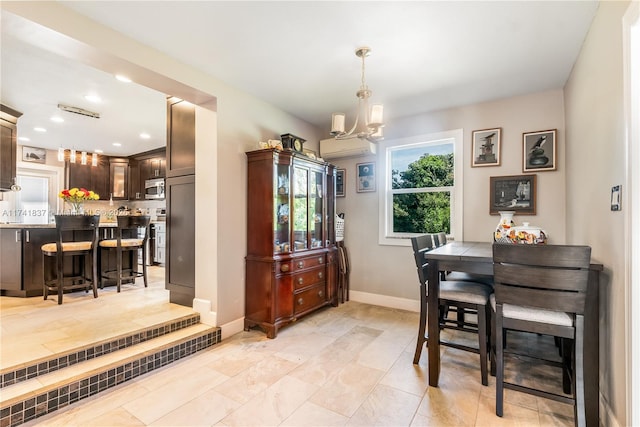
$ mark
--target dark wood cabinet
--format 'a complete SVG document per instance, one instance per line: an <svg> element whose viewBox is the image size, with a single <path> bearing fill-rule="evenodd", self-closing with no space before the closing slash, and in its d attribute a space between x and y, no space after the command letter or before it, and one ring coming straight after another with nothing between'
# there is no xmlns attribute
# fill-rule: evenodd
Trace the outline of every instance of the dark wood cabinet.
<svg viewBox="0 0 640 427"><path fill-rule="evenodd" d="M84 188L88 190L92 190L100 196L100 200L108 200L110 196L110 165L109 158L104 156L98 156L98 165L92 166L90 162L83 166L77 159L75 163L67 162L68 172L68 184L67 188Z"/></svg>
<svg viewBox="0 0 640 427"><path fill-rule="evenodd" d="M309 158L295 152L266 149L247 153L248 163L247 240L245 310L245 329L258 326L265 330L269 338L274 338L279 328L313 311L330 304L337 306L337 271L334 224L335 206L335 167L330 164Z"/></svg>
<svg viewBox="0 0 640 427"><path fill-rule="evenodd" d="M127 200L129 197L129 168L128 159L111 157L109 160L109 192L114 200Z"/></svg>
<svg viewBox="0 0 640 427"><path fill-rule="evenodd" d="M166 165L166 178L170 177L195 174L195 106L188 102L170 96L167 101L167 142Z"/></svg>
<svg viewBox="0 0 640 427"><path fill-rule="evenodd" d="M167 178L165 187L167 212L166 223L165 281L166 287L170 292L170 302L192 307L195 293L195 175L188 175L179 177Z"/></svg>
<svg viewBox="0 0 640 427"><path fill-rule="evenodd" d="M130 187L129 196L130 200L141 200L145 199L145 181L149 179L163 178L166 177L166 148L161 148L133 156L129 159L130 183Z"/></svg>
<svg viewBox="0 0 640 427"><path fill-rule="evenodd" d="M22 290L22 230L11 228L0 228L0 289L1 295L14 296L18 296Z"/></svg>
<svg viewBox="0 0 640 427"><path fill-rule="evenodd" d="M4 105L0 105L0 191L9 191L14 182L16 176L17 160L17 120L23 114Z"/></svg>

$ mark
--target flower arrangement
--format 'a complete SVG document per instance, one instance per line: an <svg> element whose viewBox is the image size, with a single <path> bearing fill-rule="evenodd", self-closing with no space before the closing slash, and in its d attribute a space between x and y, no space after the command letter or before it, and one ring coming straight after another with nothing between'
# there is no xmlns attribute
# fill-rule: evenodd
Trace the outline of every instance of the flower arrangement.
<svg viewBox="0 0 640 427"><path fill-rule="evenodd" d="M82 213L82 207L84 202L88 200L99 200L99 195L92 191L88 190L84 188L72 188L70 189L64 189L59 193L59 197L65 201L71 204L72 208L72 213Z"/></svg>

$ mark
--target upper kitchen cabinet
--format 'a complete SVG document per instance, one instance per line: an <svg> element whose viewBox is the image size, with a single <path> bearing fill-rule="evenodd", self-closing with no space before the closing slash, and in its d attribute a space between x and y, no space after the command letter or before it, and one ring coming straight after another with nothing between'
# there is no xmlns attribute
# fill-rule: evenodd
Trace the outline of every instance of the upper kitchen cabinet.
<svg viewBox="0 0 640 427"><path fill-rule="evenodd" d="M195 174L195 106L189 102L170 96L167 100L167 151L166 178Z"/></svg>
<svg viewBox="0 0 640 427"><path fill-rule="evenodd" d="M110 182L109 178L110 168L110 163L108 157L103 156L99 156L97 166L92 166L90 162L82 166L79 154L75 163L67 162L67 165L69 173L68 188L84 188L88 190L92 190L100 196L100 200L108 200L110 196Z"/></svg>
<svg viewBox="0 0 640 427"><path fill-rule="evenodd" d="M130 200L138 200L145 199L145 184L147 180L162 178L166 178L166 148L161 148L138 154L130 158L130 187L129 196Z"/></svg>
<svg viewBox="0 0 640 427"><path fill-rule="evenodd" d="M129 161L125 158L110 158L109 160L110 174L109 172L110 180L110 189L111 197L115 200L128 200L129 180Z"/></svg>
<svg viewBox="0 0 640 427"><path fill-rule="evenodd" d="M0 145L0 191L9 191L14 182L16 176L17 158L17 120L23 114L4 105L0 105L0 126L1 130Z"/></svg>

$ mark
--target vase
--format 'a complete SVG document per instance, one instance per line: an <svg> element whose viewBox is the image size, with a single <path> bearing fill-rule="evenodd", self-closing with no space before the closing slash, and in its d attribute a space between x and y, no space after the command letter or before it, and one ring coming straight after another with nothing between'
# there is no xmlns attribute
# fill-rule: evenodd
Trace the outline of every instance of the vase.
<svg viewBox="0 0 640 427"><path fill-rule="evenodd" d="M69 212L73 215L83 215L84 213L84 204L81 202L70 202L71 206L71 211Z"/></svg>
<svg viewBox="0 0 640 427"><path fill-rule="evenodd" d="M500 221L495 230L493 240L499 243L510 243L509 234L513 227L515 227L515 223L513 220L513 216L515 215L515 211L499 211L500 217Z"/></svg>

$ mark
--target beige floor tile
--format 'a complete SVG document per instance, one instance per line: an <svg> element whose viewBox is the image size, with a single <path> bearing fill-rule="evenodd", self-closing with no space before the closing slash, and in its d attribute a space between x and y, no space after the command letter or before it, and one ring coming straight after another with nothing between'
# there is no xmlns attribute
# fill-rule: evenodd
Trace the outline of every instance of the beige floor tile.
<svg viewBox="0 0 640 427"><path fill-rule="evenodd" d="M347 425L368 426L388 426L409 425L420 403L420 397L383 385L378 385L358 409L356 413L352 416Z"/></svg>
<svg viewBox="0 0 640 427"><path fill-rule="evenodd" d="M133 426L144 426L145 424L140 420L123 408L119 408L108 412L98 417L89 420L87 425L94 427Z"/></svg>
<svg viewBox="0 0 640 427"><path fill-rule="evenodd" d="M172 411L154 422L150 425L157 426L209 426L217 423L242 405L241 404L224 396L213 390L207 392Z"/></svg>
<svg viewBox="0 0 640 427"><path fill-rule="evenodd" d="M279 425L283 426L296 427L309 426L326 427L343 426L348 422L349 418L308 401L303 404L290 416L282 423Z"/></svg>
<svg viewBox="0 0 640 427"><path fill-rule="evenodd" d="M381 379L380 384L386 385L415 395L420 397L423 396L428 387L428 365L413 365L413 358L414 354L405 351L401 353L391 368L387 370L385 376Z"/></svg>
<svg viewBox="0 0 640 427"><path fill-rule="evenodd" d="M538 427L545 424L540 424L539 414L537 411L527 408L506 402L504 404L504 413L502 418L495 415L495 399L491 399L482 395L478 407L478 412L476 422L476 426L509 426Z"/></svg>

